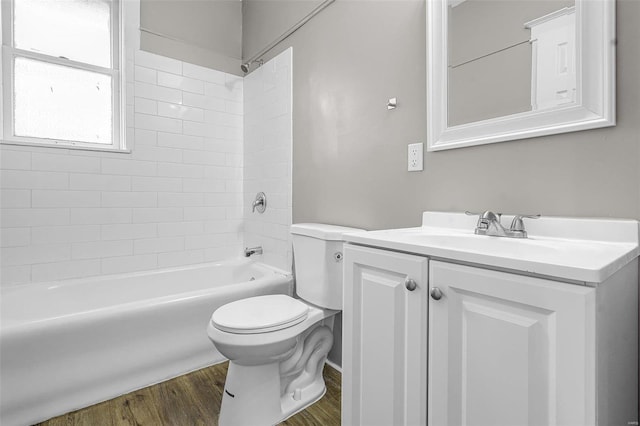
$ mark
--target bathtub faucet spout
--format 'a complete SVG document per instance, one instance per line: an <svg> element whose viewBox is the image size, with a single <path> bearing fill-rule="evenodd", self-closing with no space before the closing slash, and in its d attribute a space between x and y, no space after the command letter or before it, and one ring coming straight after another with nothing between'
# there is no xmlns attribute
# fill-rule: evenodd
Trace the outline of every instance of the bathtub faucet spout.
<svg viewBox="0 0 640 426"><path fill-rule="evenodd" d="M249 257L252 255L257 254L261 255L263 252L263 250L261 246L256 246L258 247L253 247L251 248L247 247L244 251L245 257Z"/></svg>

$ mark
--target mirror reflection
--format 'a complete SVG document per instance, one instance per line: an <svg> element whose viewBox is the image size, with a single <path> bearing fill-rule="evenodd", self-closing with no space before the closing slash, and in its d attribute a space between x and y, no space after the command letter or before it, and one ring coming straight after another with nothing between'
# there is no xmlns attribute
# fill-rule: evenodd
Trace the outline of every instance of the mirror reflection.
<svg viewBox="0 0 640 426"><path fill-rule="evenodd" d="M448 0L448 127L525 112L549 109L568 105L576 102L575 1L569 0Z"/></svg>

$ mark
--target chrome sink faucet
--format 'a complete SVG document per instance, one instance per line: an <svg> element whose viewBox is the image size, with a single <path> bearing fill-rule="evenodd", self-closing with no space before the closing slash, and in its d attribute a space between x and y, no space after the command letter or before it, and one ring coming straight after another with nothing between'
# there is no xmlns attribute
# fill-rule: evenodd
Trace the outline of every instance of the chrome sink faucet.
<svg viewBox="0 0 640 426"><path fill-rule="evenodd" d="M518 238L527 238L527 233L524 226L523 218L537 219L541 215L516 215L512 221L509 229L505 228L501 223L501 213L495 213L491 211L486 211L479 215L478 221L474 232L478 235L495 236L499 237ZM478 213L472 213L467 211L466 214L471 215L475 215Z"/></svg>

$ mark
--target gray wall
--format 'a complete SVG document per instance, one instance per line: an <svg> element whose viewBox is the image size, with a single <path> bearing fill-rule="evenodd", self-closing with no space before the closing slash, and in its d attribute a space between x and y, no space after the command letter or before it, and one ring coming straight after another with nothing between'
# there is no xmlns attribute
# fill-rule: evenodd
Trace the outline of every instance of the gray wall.
<svg viewBox="0 0 640 426"><path fill-rule="evenodd" d="M141 32L141 49L183 61L238 75L242 74L240 70L242 45L242 2L238 0L141 0L141 10L140 27L151 32Z"/></svg>
<svg viewBox="0 0 640 426"><path fill-rule="evenodd" d="M242 59L247 60L274 41L321 4L324 0L242 0L243 12L242 51Z"/></svg>
<svg viewBox="0 0 640 426"><path fill-rule="evenodd" d="M640 219L640 43L640 2L635 0L617 0L618 51L617 70L618 123L616 127L425 154L425 171L406 172L407 143L425 142L425 3L420 0L364 1L338 0L269 53L268 58L293 45L294 146L293 205L294 222L314 221L378 229L419 225L423 210L457 211L493 209L501 212L540 213L544 215L617 217ZM389 112L385 105L390 97L398 97L398 108Z"/></svg>
<svg viewBox="0 0 640 426"><path fill-rule="evenodd" d="M425 62L425 0L338 0L268 54L265 60L293 45L293 222L320 222L376 229L418 226L424 210L454 211L491 209L502 212L568 216L640 218L640 43L640 0L617 0L617 120L617 127L424 154L424 172L407 172L407 143L426 142ZM387 99L398 97L398 109L386 110ZM340 364L340 347L336 345L329 359ZM269 22L270 16L266 12L262 19ZM245 24L245 34L251 31Z"/></svg>

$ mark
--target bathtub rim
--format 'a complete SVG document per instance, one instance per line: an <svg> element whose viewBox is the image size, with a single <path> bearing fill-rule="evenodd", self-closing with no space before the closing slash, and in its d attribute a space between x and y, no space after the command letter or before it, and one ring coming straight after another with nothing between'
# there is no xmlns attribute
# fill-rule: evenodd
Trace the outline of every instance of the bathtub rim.
<svg viewBox="0 0 640 426"><path fill-rule="evenodd" d="M41 327L70 325L84 318L94 321L106 318L116 312L123 313L136 309L150 309L155 307L168 305L206 296L226 287L247 283L257 285L284 278L293 281L293 274L263 263L253 259L233 258L227 260L208 262L182 266L127 273L112 274L65 280L60 280L12 286L0 289L0 294L4 304L6 294L16 291L35 288L49 289L86 283L100 282L109 280L126 279L163 273L202 269L214 266L237 266L250 265L258 268L265 274L258 279L231 283L226 283L221 286L174 293L152 298L102 306L97 308L68 313L29 320L8 322L0 308L0 335L2 339L7 338L19 333L36 329Z"/></svg>
<svg viewBox="0 0 640 426"><path fill-rule="evenodd" d="M256 259L240 257L236 257L227 259L193 264L176 266L138 271L109 274L96 275L66 279L15 284L0 287L0 295L26 289L45 287L55 288L76 285L83 283L107 281L113 279L120 279L133 278L160 273L177 272L187 270L192 270L203 269L208 267L228 265L232 266L253 265L259 268L282 275L291 275L292 273L264 263Z"/></svg>

